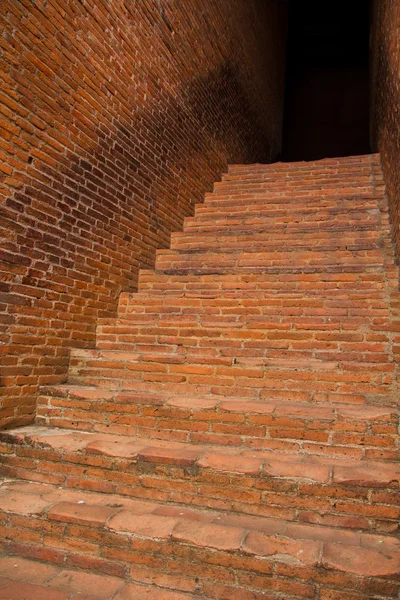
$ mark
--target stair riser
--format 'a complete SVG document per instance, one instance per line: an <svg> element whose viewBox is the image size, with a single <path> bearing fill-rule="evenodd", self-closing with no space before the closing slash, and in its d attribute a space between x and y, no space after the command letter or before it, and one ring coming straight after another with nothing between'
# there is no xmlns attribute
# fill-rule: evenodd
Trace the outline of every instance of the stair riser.
<svg viewBox="0 0 400 600"><path fill-rule="evenodd" d="M69 488L100 492L184 506L203 507L243 514L282 519L286 521L314 524L384 533L397 531L400 517L399 498L399 482L375 487L345 484L336 481L334 473L327 468L304 464L304 477L290 478L290 463L285 477L229 473L194 466L183 466L164 463L139 461L82 453L58 452L53 449L41 449L37 447L21 447L8 445L7 452L1 471L2 476L41 482ZM312 481L315 473L318 480Z"/></svg>

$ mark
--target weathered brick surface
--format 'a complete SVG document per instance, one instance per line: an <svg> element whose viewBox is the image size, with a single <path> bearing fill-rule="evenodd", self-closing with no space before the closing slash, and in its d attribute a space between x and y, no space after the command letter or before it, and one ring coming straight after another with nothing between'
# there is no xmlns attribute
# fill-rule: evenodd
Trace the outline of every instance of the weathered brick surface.
<svg viewBox="0 0 400 600"><path fill-rule="evenodd" d="M141 584L154 586L148 597L158 599L180 598L179 593L189 594L188 598L206 598L218 600L234 598L265 599L277 600L283 593L296 599L305 598L322 599L326 593L343 597L357 589L361 600L372 598L379 589L379 598L394 598L398 592L398 572L400 565L400 554L398 538L331 530L321 527L283 527L274 531L267 519L238 518L224 523L221 514L209 510L183 511L177 507L176 511L164 511L162 505L129 500L123 505L117 497L78 491L72 492L49 485L7 482L0 487L1 498L8 501L0 528L0 534L9 552L28 558L45 560L56 565L45 583L50 589L65 593L87 593L92 599L105 600L118 590L121 598L133 598L128 594ZM113 502L117 513L104 523L89 523L84 513L71 524L71 509L84 504L95 513ZM44 507L26 516L20 516L18 508L12 508L34 499L43 501ZM22 572L21 580L28 578L23 568L30 569L29 561L16 562ZM73 567L92 569L92 573L73 571ZM69 494L71 502L59 502ZM125 592L121 578L129 584ZM38 583L45 574L38 571ZM11 581L4 584L13 589Z"/></svg>
<svg viewBox="0 0 400 600"><path fill-rule="evenodd" d="M371 127L373 144L381 154L383 168L390 204L393 236L395 240L397 261L400 258L400 175L398 167L400 156L400 127L397 108L400 102L400 50L398 42L398 25L400 18L400 2L396 0L374 0L373 5L373 20L371 58L372 67L371 98Z"/></svg>
<svg viewBox="0 0 400 600"><path fill-rule="evenodd" d="M162 2L81 2L4 0L0 7L1 38L0 155L1 284L0 291L1 379L4 390L1 407L0 426L24 423L32 419L39 384L58 382L65 378L70 347L93 347L96 318L114 315L120 290L136 290L138 267L153 267L156 249L168 246L171 229L176 232L229 162L268 161L280 150L285 36L285 10L281 2L252 0L217 3L203 0Z"/></svg>
<svg viewBox="0 0 400 600"><path fill-rule="evenodd" d="M236 600L331 599L363 600L396 598L399 593L399 355L399 296L384 189L377 182L381 175L378 155L302 164L234 166L174 239L171 250L158 252L155 271L141 270L140 293L120 295L117 317L99 320L96 349L78 348L71 353L69 383L41 387L36 424L0 432L1 472L6 479L0 486L0 548L9 553L55 565L46 586L60 595L87 591L97 575L108 578L99 590L106 600L110 588L121 598ZM11 596L44 594L41 583L5 579L0 584Z"/></svg>
<svg viewBox="0 0 400 600"><path fill-rule="evenodd" d="M115 390L116 401L108 404L113 413L108 419L106 407L100 416L88 397L85 403L39 398L38 417L43 422L59 426L85 427L85 422L110 427L136 426L170 432L171 437L190 431L191 442L220 443L224 436L247 436L253 440L268 437L270 446L279 438L302 439L314 453L318 444L328 444L330 453L335 446L346 446L348 455L392 459L397 457L396 424L336 424L332 431L312 425L313 431L293 433L288 423L254 417L240 423L192 423L180 414L165 413L162 420L140 407L134 414L117 391L132 390L152 397L160 393L168 400L174 395L236 398L264 402L266 406L275 402L398 406L399 296L396 290L398 274L391 245L388 209L378 155L300 163L246 166L234 166L190 218L185 219L183 232L173 237L171 249L158 251L155 270L140 270L138 294L121 294L117 319L100 319L97 330L97 350L76 350L71 353L69 382Z"/></svg>
<svg viewBox="0 0 400 600"><path fill-rule="evenodd" d="M61 485L70 488L110 493L167 503L218 509L273 519L352 529L386 532L397 532L400 516L400 467L396 464L361 460L351 447L334 447L329 456L321 456L317 445L309 444L308 454L303 454L299 446L287 440L266 445L266 450L257 449L257 444L246 448L234 446L234 436L230 435L231 446L207 446L176 441L93 432L82 433L41 427L22 429L0 435L5 449L1 471L3 476ZM82 505L74 508L60 504L64 520L71 522L84 521L90 524L102 524L116 513L111 503L110 507L93 511ZM26 514L43 508L41 501L35 499L17 508ZM7 499L3 499L4 508L10 508Z"/></svg>

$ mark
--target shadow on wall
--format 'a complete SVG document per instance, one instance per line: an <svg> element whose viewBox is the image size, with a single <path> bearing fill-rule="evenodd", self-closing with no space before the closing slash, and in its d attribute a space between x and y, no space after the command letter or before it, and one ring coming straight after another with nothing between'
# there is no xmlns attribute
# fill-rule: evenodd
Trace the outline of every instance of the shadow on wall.
<svg viewBox="0 0 400 600"><path fill-rule="evenodd" d="M52 120L55 133L52 138L31 131L25 171L20 181L14 181L15 193L6 198L0 209L4 230L0 269L4 278L0 284L1 384L3 389L0 425L14 426L32 420L39 385L65 382L70 347L94 347L96 319L114 316L118 297L122 290L136 290L139 267L151 268L154 264L156 247L168 247L170 232L181 229L184 217L193 213L194 203L203 201L203 195L226 167L227 161L267 162L275 150L265 140L265 136L232 64L226 64L205 78L200 78L177 98L170 94L154 80L147 81L152 101L144 99L140 110L124 102L124 109L107 122L95 100L89 97L84 111L67 105L62 109L69 113L69 130ZM97 130L93 130L93 114L99 122ZM44 121L37 126L42 133L47 125ZM43 152L43 139L49 148Z"/></svg>

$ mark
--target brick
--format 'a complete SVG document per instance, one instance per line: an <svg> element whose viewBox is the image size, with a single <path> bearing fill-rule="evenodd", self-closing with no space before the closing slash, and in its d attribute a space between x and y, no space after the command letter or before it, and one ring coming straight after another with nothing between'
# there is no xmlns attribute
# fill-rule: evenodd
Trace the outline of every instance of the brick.
<svg viewBox="0 0 400 600"><path fill-rule="evenodd" d="M262 463L262 459L231 456L224 456L220 455L206 454L201 457L197 462L198 466L205 468L210 468L219 471L223 471L239 473L252 474L256 475L259 473Z"/></svg>
<svg viewBox="0 0 400 600"><path fill-rule="evenodd" d="M377 469L373 469L370 467L341 467L339 466L334 468L333 481L339 483L344 483L348 485L355 485L373 487L387 487L391 485L398 485L400 481L400 470L394 466L392 467L377 465Z"/></svg>
<svg viewBox="0 0 400 600"><path fill-rule="evenodd" d="M193 596L173 591L150 588L135 584L128 584L115 596L115 600L193 600Z"/></svg>
<svg viewBox="0 0 400 600"><path fill-rule="evenodd" d="M398 574L400 563L400 552L396 552L385 554L371 550L358 547L356 553L352 547L347 547L337 544L325 544L323 550L322 559L322 563L325 568L334 569L355 574L369 577L374 576L388 577Z"/></svg>
<svg viewBox="0 0 400 600"><path fill-rule="evenodd" d="M64 522L68 522L92 525L104 525L107 520L116 513L118 509L101 506L80 504L76 504L65 502L52 507L48 512L48 518Z"/></svg>
<svg viewBox="0 0 400 600"><path fill-rule="evenodd" d="M0 599L5 600L20 600L23 598L29 598L29 600L40 600L44 598L51 600L69 600L69 593L65 593L44 587L40 585L35 585L24 582L12 581L3 588L0 589Z"/></svg>
<svg viewBox="0 0 400 600"><path fill-rule="evenodd" d="M17 512L28 515L31 514L42 514L49 504L46 501L34 495L26 494L20 494L16 492L9 492L1 498L1 507L3 511Z"/></svg>
<svg viewBox="0 0 400 600"><path fill-rule="evenodd" d="M220 550L234 551L239 549L244 534L244 530L240 529L190 521L188 522L181 522L177 524L172 533L173 540L187 543L202 547L208 547Z"/></svg>
<svg viewBox="0 0 400 600"><path fill-rule="evenodd" d="M329 466L306 463L299 463L299 464L274 460L268 460L263 467L263 472L264 476L299 478L304 479L308 479L316 481L325 482L329 480L330 470Z"/></svg>
<svg viewBox="0 0 400 600"><path fill-rule="evenodd" d="M16 580L22 580L32 584L43 584L54 575L58 571L55 567L17 557L2 557L0 560L0 575L11 577Z"/></svg>
<svg viewBox="0 0 400 600"><path fill-rule="evenodd" d="M170 464L174 464L184 466L189 466L193 464L199 456L200 452L194 448L182 449L178 448L154 447L150 447L140 451L137 457L140 461L152 462Z"/></svg>
<svg viewBox="0 0 400 600"><path fill-rule="evenodd" d="M86 447L86 451L91 454L95 454L123 458L135 458L143 448L143 445L132 443L124 443L120 441L111 442L103 441L96 441L89 443Z"/></svg>
<svg viewBox="0 0 400 600"><path fill-rule="evenodd" d="M140 536L165 539L169 537L178 520L173 518L155 515L135 514L128 511L122 511L110 520L108 526L112 530L132 533Z"/></svg>
<svg viewBox="0 0 400 600"><path fill-rule="evenodd" d="M63 570L48 582L48 586L53 589L49 591L50 595L54 589L69 594L74 593L78 595L85 594L94 600L106 600L115 593L122 587L122 581L116 578L88 573L67 570Z"/></svg>
<svg viewBox="0 0 400 600"><path fill-rule="evenodd" d="M278 561L280 556L284 557L286 556L295 559L300 563L309 566L314 566L319 563L320 544L317 542L288 540L270 537L257 532L250 532L247 536L243 545L243 552L265 557L272 557L277 555Z"/></svg>

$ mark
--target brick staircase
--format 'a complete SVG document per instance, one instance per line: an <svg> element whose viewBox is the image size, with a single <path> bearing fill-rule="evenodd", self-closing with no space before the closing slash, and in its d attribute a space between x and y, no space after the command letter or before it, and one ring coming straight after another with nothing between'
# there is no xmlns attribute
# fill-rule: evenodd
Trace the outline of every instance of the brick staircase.
<svg viewBox="0 0 400 600"><path fill-rule="evenodd" d="M42 389L34 425L0 433L3 481L0 486L0 547L7 556L0 559L0 598L44 598L66 600L79 592L92 600L213 600L338 600L391 599L400 597L400 515L399 412L400 298L379 156L374 155L304 163L232 166L181 232L172 235L171 249L158 251L155 271L141 271L138 294L121 294L117 318L99 321L96 349L72 351L68 383ZM6 573L13 561L18 570Z"/></svg>

